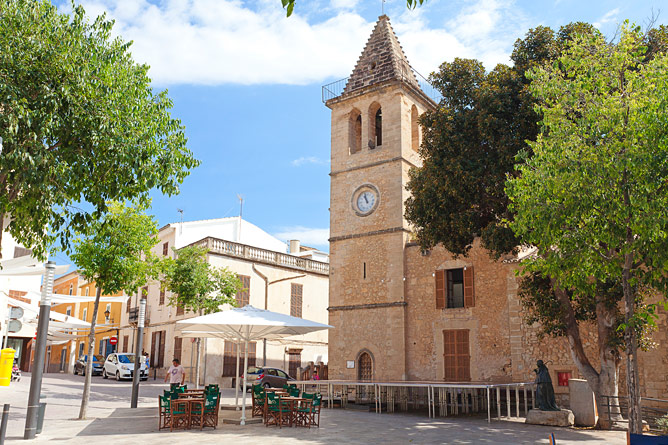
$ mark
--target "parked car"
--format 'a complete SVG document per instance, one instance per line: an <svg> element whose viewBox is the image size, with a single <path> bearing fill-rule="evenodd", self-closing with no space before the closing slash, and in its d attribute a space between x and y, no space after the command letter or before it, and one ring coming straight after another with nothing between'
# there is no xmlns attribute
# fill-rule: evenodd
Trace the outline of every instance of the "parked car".
<svg viewBox="0 0 668 445"><path fill-rule="evenodd" d="M87 361L88 356L83 354L75 363L73 371L74 375L78 375L85 376L85 369ZM103 371L104 356L99 355L94 355L92 365L92 375L101 375Z"/></svg>
<svg viewBox="0 0 668 445"><path fill-rule="evenodd" d="M102 374L105 379L111 376L116 378L116 380L126 379L130 379L133 377L135 358L135 354L131 353L113 353L108 355L103 368ZM148 380L148 371L145 360L141 360L140 369L140 376L141 380Z"/></svg>
<svg viewBox="0 0 668 445"><path fill-rule="evenodd" d="M296 380L291 377L284 371L278 368L262 367L249 367L247 374L247 380L246 389L249 390L254 385L260 385L267 387L281 388L286 382ZM239 388L242 389L243 385L243 376L240 376L240 383Z"/></svg>

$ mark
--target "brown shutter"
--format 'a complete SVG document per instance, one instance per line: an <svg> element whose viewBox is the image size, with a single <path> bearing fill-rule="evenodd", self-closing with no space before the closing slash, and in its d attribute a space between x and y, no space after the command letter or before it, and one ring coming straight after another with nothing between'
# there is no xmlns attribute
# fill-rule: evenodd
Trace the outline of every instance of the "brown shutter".
<svg viewBox="0 0 668 445"><path fill-rule="evenodd" d="M303 285L293 283L291 286L291 302L290 315L294 317L302 317L302 307L303 289Z"/></svg>
<svg viewBox="0 0 668 445"><path fill-rule="evenodd" d="M463 273L464 287L464 303L465 307L475 307L474 283L473 266L469 266L464 269Z"/></svg>
<svg viewBox="0 0 668 445"><path fill-rule="evenodd" d="M236 296L237 307L243 307L249 304L250 282L250 276L238 275L238 277L241 283L242 287L237 293Z"/></svg>
<svg viewBox="0 0 668 445"><path fill-rule="evenodd" d="M185 314L184 313L184 307L179 304L177 304L176 310L176 314L177 316Z"/></svg>
<svg viewBox="0 0 668 445"><path fill-rule="evenodd" d="M439 309L444 309L446 306L445 278L445 270L435 270L435 286L436 308Z"/></svg>
<svg viewBox="0 0 668 445"><path fill-rule="evenodd" d="M152 334L150 360L152 364L153 362L153 367L158 367L157 364L158 364L157 359L157 351L156 336L157 332L153 332ZM139 354L143 351L136 351L137 354Z"/></svg>
<svg viewBox="0 0 668 445"><path fill-rule="evenodd" d="M158 337L160 344L158 363L158 367L164 367L165 344L166 336L166 332L164 331L159 331L158 333Z"/></svg>
<svg viewBox="0 0 668 445"><path fill-rule="evenodd" d="M129 352L128 349L129 340L129 336L127 335L126 334L123 338L123 352Z"/></svg>
<svg viewBox="0 0 668 445"><path fill-rule="evenodd" d="M236 356L236 352L235 343L231 341L225 340L224 343L223 371L222 377L235 377ZM243 375L241 371L239 375Z"/></svg>
<svg viewBox="0 0 668 445"><path fill-rule="evenodd" d="M182 338L180 337L175 337L174 340L174 349L173 353L174 357L180 361L181 360L182 348Z"/></svg>
<svg viewBox="0 0 668 445"><path fill-rule="evenodd" d="M255 367L256 363L256 342L249 342L248 367Z"/></svg>
<svg viewBox="0 0 668 445"><path fill-rule="evenodd" d="M161 287L159 297L159 305L164 305L165 301L165 291L162 287L162 283L161 282Z"/></svg>
<svg viewBox="0 0 668 445"><path fill-rule="evenodd" d="M469 330L443 330L444 352L444 380L456 382L459 381L470 381L470 364L469 341Z"/></svg>

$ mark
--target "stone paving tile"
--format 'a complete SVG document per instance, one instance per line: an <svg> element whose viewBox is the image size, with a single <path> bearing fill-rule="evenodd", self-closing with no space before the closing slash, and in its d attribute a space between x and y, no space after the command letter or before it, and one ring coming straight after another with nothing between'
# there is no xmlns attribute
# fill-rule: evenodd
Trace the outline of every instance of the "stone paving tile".
<svg viewBox="0 0 668 445"><path fill-rule="evenodd" d="M514 421L494 421L489 425L484 418L446 418L430 419L420 415L404 414L379 414L337 409L331 410L323 409L320 428L288 428L266 427L261 424L241 426L220 423L217 430L158 431L156 394L161 393L165 385L150 381L144 384L138 410L128 408L130 385L126 383L94 380L91 410L92 419L84 421L69 420L77 416L83 379L71 376L50 374L45 377L44 388L49 405L43 433L32 443L50 442L72 444L148 444L168 442L189 445L215 443L249 444L266 443L272 445L294 444L309 445L337 443L356 444L548 444L548 434L554 431L558 444L607 445L621 445L626 443L624 433L533 426ZM7 444L27 443L22 439L28 384L23 382L8 389L0 389L0 403L9 400L13 405ZM223 397L226 403L233 402L234 392L226 389ZM234 410L220 414L224 416L239 415Z"/></svg>

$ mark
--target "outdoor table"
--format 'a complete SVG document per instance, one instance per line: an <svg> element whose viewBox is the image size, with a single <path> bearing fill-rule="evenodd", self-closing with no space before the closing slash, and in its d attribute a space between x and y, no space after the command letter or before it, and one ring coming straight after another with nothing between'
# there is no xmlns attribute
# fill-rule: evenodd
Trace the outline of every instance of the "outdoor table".
<svg viewBox="0 0 668 445"><path fill-rule="evenodd" d="M306 401L312 401L312 399L308 399L301 397L283 396L279 396L279 400L287 402L290 408L291 413L289 423L292 427L296 418L298 408L300 403Z"/></svg>
<svg viewBox="0 0 668 445"><path fill-rule="evenodd" d="M199 425L201 430L203 427L203 422L205 402L205 398L202 397L203 393L190 392L192 393L180 393L178 399L183 400L187 402L189 406L188 413L188 429L192 428L193 421L199 417ZM197 406L198 404L200 408L200 413L198 414L193 413L193 407Z"/></svg>

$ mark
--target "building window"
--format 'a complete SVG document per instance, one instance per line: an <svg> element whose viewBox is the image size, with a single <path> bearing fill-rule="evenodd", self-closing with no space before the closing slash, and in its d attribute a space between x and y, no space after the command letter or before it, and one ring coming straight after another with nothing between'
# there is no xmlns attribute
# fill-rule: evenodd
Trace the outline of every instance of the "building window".
<svg viewBox="0 0 668 445"><path fill-rule="evenodd" d="M358 152L361 150L362 126L362 120L360 110L355 109L350 113L349 122L349 154L353 154Z"/></svg>
<svg viewBox="0 0 668 445"><path fill-rule="evenodd" d="M164 243L163 244L163 256L167 256L168 254L168 242Z"/></svg>
<svg viewBox="0 0 668 445"><path fill-rule="evenodd" d="M236 295L236 299L237 307L244 307L249 304L250 286L250 276L238 275L238 279L242 282L241 283L242 288L238 291Z"/></svg>
<svg viewBox="0 0 668 445"><path fill-rule="evenodd" d="M129 337L128 335L124 335L123 338L123 352L129 352L128 345L129 347Z"/></svg>
<svg viewBox="0 0 668 445"><path fill-rule="evenodd" d="M569 385L569 381L572 377L572 373L569 371L560 371L558 372L557 373L557 378L558 386L561 387L568 387Z"/></svg>
<svg viewBox="0 0 668 445"><path fill-rule="evenodd" d="M82 357L84 354L84 347L85 343L84 342L80 342L79 345L79 354L78 352L79 357Z"/></svg>
<svg viewBox="0 0 668 445"><path fill-rule="evenodd" d="M126 302L126 313L128 313L130 312L130 308L132 304L132 296L129 296L129 297Z"/></svg>
<svg viewBox="0 0 668 445"><path fill-rule="evenodd" d="M234 342L225 340L224 346L223 377L235 377L236 375L237 346ZM248 351L248 368L256 366L256 343L250 341ZM240 345L239 376L243 376L244 352L245 342Z"/></svg>
<svg viewBox="0 0 668 445"><path fill-rule="evenodd" d="M435 281L436 307L440 309L449 308L454 308L473 307L475 302L473 283L473 266L468 266L463 268L443 270L439 270L435 271Z"/></svg>
<svg viewBox="0 0 668 445"><path fill-rule="evenodd" d="M74 285L70 284L69 289L69 295L73 295L73 286Z"/></svg>
<svg viewBox="0 0 668 445"><path fill-rule="evenodd" d="M176 309L176 316L183 315L185 311L184 310L183 306L182 306L179 304L177 304Z"/></svg>
<svg viewBox="0 0 668 445"><path fill-rule="evenodd" d="M288 351L289 363L289 367L288 371L289 375L297 380L301 380L301 376L298 373L298 369L301 368L301 351Z"/></svg>
<svg viewBox="0 0 668 445"><path fill-rule="evenodd" d="M66 310L66 314L67 316L71 316L71 307L67 307Z"/></svg>
<svg viewBox="0 0 668 445"><path fill-rule="evenodd" d="M411 146L413 151L418 152L420 144L419 137L418 111L416 106L414 104L411 108Z"/></svg>
<svg viewBox="0 0 668 445"><path fill-rule="evenodd" d="M373 149L382 145L382 110L380 104L375 102L370 105L369 110L369 148Z"/></svg>
<svg viewBox="0 0 668 445"><path fill-rule="evenodd" d="M302 318L302 303L303 289L303 285L299 284L292 283L291 288L290 312L290 316Z"/></svg>
<svg viewBox="0 0 668 445"><path fill-rule="evenodd" d="M367 352L362 352L358 358L358 380L372 380L373 376L373 361L370 354Z"/></svg>
<svg viewBox="0 0 668 445"><path fill-rule="evenodd" d="M89 289L90 288L86 287L85 292L85 296L89 296Z"/></svg>
<svg viewBox="0 0 668 445"><path fill-rule="evenodd" d="M469 341L469 330L443 330L444 360L444 380L447 382L453 382L470 381L470 364Z"/></svg>
<svg viewBox="0 0 668 445"><path fill-rule="evenodd" d="M82 316L83 316L82 320L85 321L87 321L87 309L89 308L83 308Z"/></svg>
<svg viewBox="0 0 668 445"><path fill-rule="evenodd" d="M164 365L165 343L166 338L165 331L156 331L152 333L151 351L150 358L151 362L155 368L162 368Z"/></svg>
<svg viewBox="0 0 668 445"><path fill-rule="evenodd" d="M162 289L162 282L159 296L159 305L164 305L165 301L165 291L163 287Z"/></svg>

